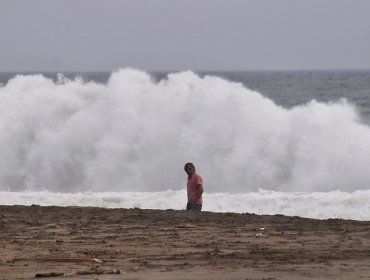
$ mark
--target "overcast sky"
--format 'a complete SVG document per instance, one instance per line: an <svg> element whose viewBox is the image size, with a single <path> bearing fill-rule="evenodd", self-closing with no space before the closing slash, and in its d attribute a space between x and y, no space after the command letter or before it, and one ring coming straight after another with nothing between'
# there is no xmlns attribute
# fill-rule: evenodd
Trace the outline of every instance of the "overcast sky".
<svg viewBox="0 0 370 280"><path fill-rule="evenodd" d="M0 0L0 71L109 71L124 67L130 67L146 70L276 70L305 69L370 69L370 0L31 0Z"/></svg>

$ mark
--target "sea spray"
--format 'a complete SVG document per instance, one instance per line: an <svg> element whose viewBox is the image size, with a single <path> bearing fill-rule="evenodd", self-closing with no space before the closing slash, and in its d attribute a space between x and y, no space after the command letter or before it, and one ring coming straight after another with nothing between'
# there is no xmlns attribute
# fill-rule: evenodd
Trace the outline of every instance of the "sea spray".
<svg viewBox="0 0 370 280"><path fill-rule="evenodd" d="M230 192L247 193L261 188L278 191L327 191L334 190L349 191L368 188L370 163L370 128L362 123L356 108L345 100L332 103L321 103L314 100L306 104L288 109L277 105L270 99L237 83L213 76L201 77L191 72L171 73L167 78L157 81L145 72L129 69L113 72L107 83L86 82L79 78L70 80L60 76L56 82L41 75L19 75L0 87L0 190L21 191L26 190L33 191L48 190L53 192L110 191L114 192L177 190L184 188L183 163L193 161L205 181L206 192Z"/></svg>

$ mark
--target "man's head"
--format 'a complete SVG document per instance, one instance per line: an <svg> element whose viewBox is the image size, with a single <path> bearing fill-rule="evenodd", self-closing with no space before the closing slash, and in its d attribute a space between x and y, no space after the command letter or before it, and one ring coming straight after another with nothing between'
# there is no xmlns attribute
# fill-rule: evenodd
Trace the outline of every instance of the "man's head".
<svg viewBox="0 0 370 280"><path fill-rule="evenodd" d="M187 176L191 176L195 171L195 167L193 163L186 163L184 167L185 172L189 175Z"/></svg>

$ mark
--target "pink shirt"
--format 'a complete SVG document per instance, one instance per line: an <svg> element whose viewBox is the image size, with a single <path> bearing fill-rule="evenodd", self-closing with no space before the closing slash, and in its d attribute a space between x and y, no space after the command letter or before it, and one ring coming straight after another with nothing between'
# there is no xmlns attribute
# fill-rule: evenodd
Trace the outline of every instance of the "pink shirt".
<svg viewBox="0 0 370 280"><path fill-rule="evenodd" d="M197 186L200 184L201 185L203 185L202 177L196 173L192 173L194 174L189 178L188 176L187 186L187 190L188 202L190 202L191 198L196 194L198 190ZM202 204L202 196L200 196L200 198L195 202L198 204Z"/></svg>

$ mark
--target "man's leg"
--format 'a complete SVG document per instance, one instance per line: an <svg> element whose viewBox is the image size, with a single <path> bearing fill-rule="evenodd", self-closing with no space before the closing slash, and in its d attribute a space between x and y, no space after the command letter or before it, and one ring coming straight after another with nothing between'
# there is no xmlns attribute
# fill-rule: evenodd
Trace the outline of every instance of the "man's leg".
<svg viewBox="0 0 370 280"><path fill-rule="evenodd" d="M201 211L202 207L202 205L200 204L187 203L187 205L186 210L199 211Z"/></svg>

